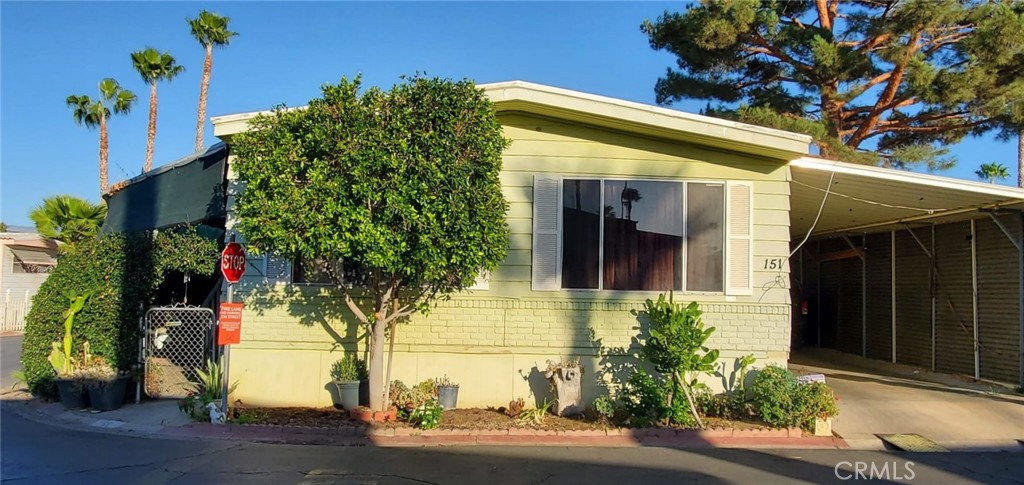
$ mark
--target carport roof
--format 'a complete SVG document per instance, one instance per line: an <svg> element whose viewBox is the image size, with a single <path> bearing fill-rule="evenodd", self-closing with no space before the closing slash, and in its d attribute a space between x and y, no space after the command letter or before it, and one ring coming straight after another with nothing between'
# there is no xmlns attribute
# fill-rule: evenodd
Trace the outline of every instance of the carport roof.
<svg viewBox="0 0 1024 485"><path fill-rule="evenodd" d="M824 196L828 193L819 221L813 228L812 236L820 235L887 231L912 222L947 222L975 218L981 210L1024 210L1024 190L1005 186L968 181L932 175L804 157L791 162L791 235L801 237L811 230Z"/></svg>

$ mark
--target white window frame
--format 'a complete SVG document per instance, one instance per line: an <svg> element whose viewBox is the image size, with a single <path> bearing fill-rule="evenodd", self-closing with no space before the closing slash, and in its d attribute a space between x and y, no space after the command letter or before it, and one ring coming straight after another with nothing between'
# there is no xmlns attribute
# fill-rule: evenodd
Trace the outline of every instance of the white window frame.
<svg viewBox="0 0 1024 485"><path fill-rule="evenodd" d="M681 294L719 296L727 294L728 252L728 227L730 207L728 197L729 181L709 179L663 179L615 176L603 177L565 175L559 177L558 244L558 253L559 291L576 292L612 292L649 293L662 290L619 290L605 289L603 285L604 233L605 181L616 181L659 182L682 184L681 198L683 233L680 251L681 250L684 263L681 278L682 289L670 290ZM600 182L599 192L600 196L599 239L598 284L597 288L563 288L561 275L564 249L563 217L564 183L568 180L595 180ZM723 241L722 260L722 291L692 291L687 289L688 258L687 235L688 231L687 208L688 187L690 183L716 185L722 188L723 215L722 226Z"/></svg>

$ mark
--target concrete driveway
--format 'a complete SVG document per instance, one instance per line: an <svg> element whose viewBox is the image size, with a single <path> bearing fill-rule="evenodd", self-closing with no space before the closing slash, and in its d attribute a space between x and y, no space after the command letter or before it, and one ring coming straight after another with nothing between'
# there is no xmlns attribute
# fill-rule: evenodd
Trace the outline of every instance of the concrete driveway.
<svg viewBox="0 0 1024 485"><path fill-rule="evenodd" d="M991 392L990 385L967 382L961 377L926 372L906 366L896 366L836 352L815 350L811 353L795 353L790 362L790 368L798 374L822 373L839 398L840 416L834 420L833 430L847 441L851 447L861 449L883 449L883 444L876 434L907 433L918 434L950 449L967 450L989 450L996 449L1024 451L1024 446L1016 440L1024 440L1024 396Z"/></svg>

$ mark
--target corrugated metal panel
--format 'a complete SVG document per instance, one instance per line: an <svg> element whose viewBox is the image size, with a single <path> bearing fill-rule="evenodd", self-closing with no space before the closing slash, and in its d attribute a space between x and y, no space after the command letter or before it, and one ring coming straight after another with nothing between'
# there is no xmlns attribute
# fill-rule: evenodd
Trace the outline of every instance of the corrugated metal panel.
<svg viewBox="0 0 1024 485"><path fill-rule="evenodd" d="M891 233L886 233L868 235L867 240L866 262L867 268L867 357L873 359L890 360L891 356L891 258Z"/></svg>
<svg viewBox="0 0 1024 485"><path fill-rule="evenodd" d="M982 378L1014 383L1019 380L1019 311L1019 258L1017 250L998 226L989 219L979 219L976 224L978 281L979 289L979 339L981 343L980 372ZM1006 216L999 219L1017 238L1021 233L1020 216Z"/></svg>
<svg viewBox="0 0 1024 485"><path fill-rule="evenodd" d="M841 280L840 276L842 261L831 261L820 264L821 278L820 282L821 308L819 328L821 332L820 346L827 348L836 348L838 337L838 316L843 310L840 295Z"/></svg>
<svg viewBox="0 0 1024 485"><path fill-rule="evenodd" d="M863 305L862 286L862 261L858 256L841 260L839 276L840 280L840 312L838 316L836 349L861 356L862 350L863 321L862 316Z"/></svg>
<svg viewBox="0 0 1024 485"><path fill-rule="evenodd" d="M936 370L942 372L951 372L974 375L972 277L970 229L970 222L961 222L935 226L935 241L937 265L939 275L936 308Z"/></svg>
<svg viewBox="0 0 1024 485"><path fill-rule="evenodd" d="M896 283L897 289L897 327L896 331L897 349L897 362L925 367L929 367L931 363L931 307L929 289L929 258L907 230L897 231ZM930 232L925 236L919 235L927 245L930 241Z"/></svg>

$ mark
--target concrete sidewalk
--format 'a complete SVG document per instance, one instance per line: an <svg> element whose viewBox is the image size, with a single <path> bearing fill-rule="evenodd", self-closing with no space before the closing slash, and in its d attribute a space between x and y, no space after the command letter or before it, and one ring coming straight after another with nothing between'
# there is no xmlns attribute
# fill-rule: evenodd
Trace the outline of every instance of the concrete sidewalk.
<svg viewBox="0 0 1024 485"><path fill-rule="evenodd" d="M799 374L822 373L839 398L840 415L835 419L833 430L855 449L883 449L884 445L876 434L915 433L953 450L999 450L1024 451L1024 447L1017 440L1024 439L1024 396L990 392L994 389L1005 390L986 383L970 383L957 376L922 372L908 367L876 362L859 362L868 359L819 351L812 354L797 354L791 359L790 368Z"/></svg>
<svg viewBox="0 0 1024 485"><path fill-rule="evenodd" d="M348 426L329 428L253 425L215 425L208 423L194 423L178 410L176 401L149 401L108 412L93 413L87 410L66 411L59 403L43 403L24 393L14 394L2 395L4 408L36 422L86 431L147 437L198 440L213 439L270 443L397 447L418 446L467 446L481 445L627 447L650 446L675 448L824 449L840 449L848 447L841 439L826 437L804 437L799 429L768 429L734 430L730 429L680 430L664 428L569 431L547 431L517 428L506 430L420 430L405 426L375 426L354 422Z"/></svg>

